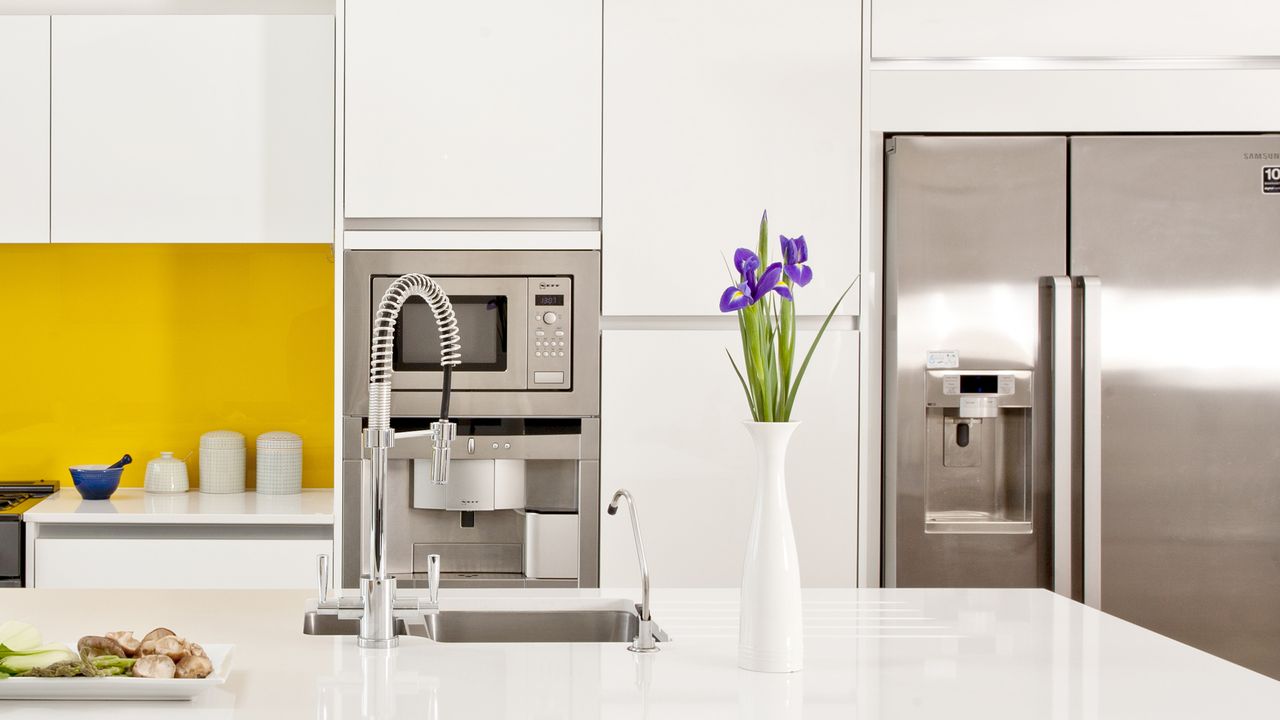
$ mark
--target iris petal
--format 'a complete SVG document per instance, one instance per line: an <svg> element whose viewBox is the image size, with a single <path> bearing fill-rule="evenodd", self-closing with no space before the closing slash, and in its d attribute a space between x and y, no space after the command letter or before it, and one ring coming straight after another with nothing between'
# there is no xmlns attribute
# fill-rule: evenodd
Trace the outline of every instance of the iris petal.
<svg viewBox="0 0 1280 720"><path fill-rule="evenodd" d="M745 286L731 286L723 292L720 300L719 307L721 312L733 312L746 306L750 305L752 301Z"/></svg>
<svg viewBox="0 0 1280 720"><path fill-rule="evenodd" d="M774 289L781 281L782 271L782 263L776 262L768 266L751 288L753 300L758 300L770 291Z"/></svg>
<svg viewBox="0 0 1280 720"><path fill-rule="evenodd" d="M788 277L798 286L803 287L807 285L812 279L813 274L811 268L806 265L802 265L788 264L784 269Z"/></svg>
<svg viewBox="0 0 1280 720"><path fill-rule="evenodd" d="M779 283L773 288L780 296L789 301L795 301L791 290L785 283Z"/></svg>
<svg viewBox="0 0 1280 720"><path fill-rule="evenodd" d="M734 264L739 273L745 278L750 277L755 269L759 268L761 263L759 258L755 253L748 249L744 248L739 248L735 251L734 258Z"/></svg>

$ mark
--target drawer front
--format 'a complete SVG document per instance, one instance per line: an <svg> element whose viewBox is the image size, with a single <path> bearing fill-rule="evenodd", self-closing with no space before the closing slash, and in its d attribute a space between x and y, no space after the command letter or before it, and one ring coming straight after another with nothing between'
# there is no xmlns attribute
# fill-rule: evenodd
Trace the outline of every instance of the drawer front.
<svg viewBox="0 0 1280 720"><path fill-rule="evenodd" d="M316 555L332 553L332 541L327 539L169 539L162 541L150 538L102 539L40 538L35 541L34 568L34 586L44 588L250 589L313 588L316 582Z"/></svg>

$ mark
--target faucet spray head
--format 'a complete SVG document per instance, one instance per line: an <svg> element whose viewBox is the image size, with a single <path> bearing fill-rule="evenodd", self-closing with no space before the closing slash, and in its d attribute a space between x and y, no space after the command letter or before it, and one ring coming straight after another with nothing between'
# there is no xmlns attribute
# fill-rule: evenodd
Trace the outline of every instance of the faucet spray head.
<svg viewBox="0 0 1280 720"><path fill-rule="evenodd" d="M431 428L433 437L432 460L432 480L434 484L443 485L448 483L451 454L451 445L456 436L456 424L450 421L440 420L432 423Z"/></svg>

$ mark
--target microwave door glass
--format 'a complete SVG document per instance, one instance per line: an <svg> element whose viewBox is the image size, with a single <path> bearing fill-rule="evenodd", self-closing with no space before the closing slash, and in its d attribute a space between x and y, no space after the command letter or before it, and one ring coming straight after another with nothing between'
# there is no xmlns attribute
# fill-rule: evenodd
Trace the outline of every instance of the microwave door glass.
<svg viewBox="0 0 1280 720"><path fill-rule="evenodd" d="M462 361L454 372L503 372L507 370L508 354L508 298L504 296L462 296L451 297L462 340ZM395 337L393 352L393 368L397 371L441 371L440 358L440 347L435 319L428 304L419 298L410 298L401 311L401 327Z"/></svg>

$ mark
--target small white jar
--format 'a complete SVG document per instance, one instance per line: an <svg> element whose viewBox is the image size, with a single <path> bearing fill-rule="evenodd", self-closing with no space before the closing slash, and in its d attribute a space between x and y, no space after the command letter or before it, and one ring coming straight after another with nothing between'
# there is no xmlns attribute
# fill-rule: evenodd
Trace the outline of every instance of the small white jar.
<svg viewBox="0 0 1280 720"><path fill-rule="evenodd" d="M200 439L199 462L199 490L203 493L219 494L240 493L245 492L246 449L244 435L234 431L221 430L204 433Z"/></svg>
<svg viewBox="0 0 1280 720"><path fill-rule="evenodd" d="M147 463L144 482L144 490L148 493L186 493L189 489L189 483L187 467L183 460L175 458L172 452L160 452L160 457L152 459Z"/></svg>
<svg viewBox="0 0 1280 720"><path fill-rule="evenodd" d="M302 486L302 439L294 433L279 431L261 434L257 439L257 472L256 489L259 494L276 495L300 494Z"/></svg>

